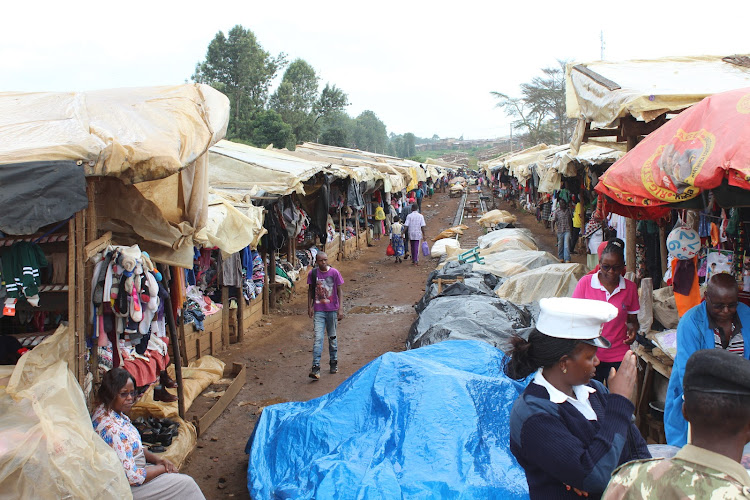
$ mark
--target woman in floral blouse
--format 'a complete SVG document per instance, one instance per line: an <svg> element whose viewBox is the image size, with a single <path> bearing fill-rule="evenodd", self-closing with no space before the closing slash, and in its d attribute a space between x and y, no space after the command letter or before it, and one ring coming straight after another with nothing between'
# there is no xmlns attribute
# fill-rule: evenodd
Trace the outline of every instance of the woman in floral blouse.
<svg viewBox="0 0 750 500"><path fill-rule="evenodd" d="M135 399L135 379L125 368L118 367L111 370L104 375L97 395L100 405L96 408L92 417L94 429L115 452L122 463L131 488L134 499L158 499L205 500L201 490L190 476L177 473L177 468L169 461L144 449L138 431L132 424L128 416Z"/></svg>

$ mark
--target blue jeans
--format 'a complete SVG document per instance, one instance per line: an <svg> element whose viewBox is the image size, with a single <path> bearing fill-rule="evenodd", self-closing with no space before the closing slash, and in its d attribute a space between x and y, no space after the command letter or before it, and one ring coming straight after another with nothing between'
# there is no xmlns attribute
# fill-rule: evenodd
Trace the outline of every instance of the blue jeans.
<svg viewBox="0 0 750 500"><path fill-rule="evenodd" d="M323 348L323 340L324 334L327 330L329 345L329 356L330 362L337 362L337 338L336 334L337 322L337 311L314 311L314 330L315 336L313 350L313 366L319 366Z"/></svg>
<svg viewBox="0 0 750 500"><path fill-rule="evenodd" d="M558 233L557 236L558 258L562 261L570 261L570 249L571 235L569 231L562 233Z"/></svg>

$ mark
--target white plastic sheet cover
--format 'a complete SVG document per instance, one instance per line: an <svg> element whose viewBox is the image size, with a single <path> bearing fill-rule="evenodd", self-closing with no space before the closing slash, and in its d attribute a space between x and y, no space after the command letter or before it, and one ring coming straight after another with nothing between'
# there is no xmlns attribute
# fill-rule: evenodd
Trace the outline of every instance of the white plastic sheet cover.
<svg viewBox="0 0 750 500"><path fill-rule="evenodd" d="M460 249L460 245L459 241L453 238L442 238L433 244L431 249L430 254L432 258L439 258L447 254L447 249L450 248L456 249Z"/></svg>
<svg viewBox="0 0 750 500"><path fill-rule="evenodd" d="M484 264L473 264L473 270L478 271L489 272L499 277L506 278L544 266L552 264L558 264L559 260L553 255L544 251L520 250L507 250L483 256Z"/></svg>
<svg viewBox="0 0 750 500"><path fill-rule="evenodd" d="M198 84L75 92L42 93L0 92L0 164L34 161L63 160L82 161L88 176L115 176L130 184L168 177L194 162L225 134L229 115L229 101L223 94L206 85Z"/></svg>
<svg viewBox="0 0 750 500"><path fill-rule="evenodd" d="M62 325L54 334L21 358L16 367L0 367L0 499L130 499L132 495L123 467L115 452L94 431L81 388L68 368L66 360L70 351L69 342L73 332ZM14 369L8 381L5 377L9 368Z"/></svg>
<svg viewBox="0 0 750 500"><path fill-rule="evenodd" d="M536 242L530 230L523 228L505 228L488 232L487 234L480 236L477 240L477 244L480 249L486 249L503 240L519 240L529 244L530 249L532 246L535 251L537 247Z"/></svg>
<svg viewBox="0 0 750 500"><path fill-rule="evenodd" d="M242 205L237 207L220 196L211 195L208 205L208 217L206 227L197 233L194 239L198 243L206 247L217 247L226 255L235 253L248 246L256 248L260 239L268 231L263 227L264 217L264 211L263 207L251 205Z"/></svg>
<svg viewBox="0 0 750 500"><path fill-rule="evenodd" d="M562 264L558 263L545 266L513 276L504 281L495 291L497 296L517 304L528 304L547 297L571 297L578 281L585 273L585 267L580 264Z"/></svg>

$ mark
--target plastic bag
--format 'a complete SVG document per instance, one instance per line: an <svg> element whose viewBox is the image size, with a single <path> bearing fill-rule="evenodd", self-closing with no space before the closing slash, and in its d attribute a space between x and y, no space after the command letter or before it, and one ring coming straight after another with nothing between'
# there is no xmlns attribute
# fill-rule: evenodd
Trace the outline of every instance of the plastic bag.
<svg viewBox="0 0 750 500"><path fill-rule="evenodd" d="M395 251L391 243L389 243L386 250L386 255L389 256L393 256L395 255Z"/></svg>
<svg viewBox="0 0 750 500"><path fill-rule="evenodd" d="M385 220L385 215L383 207L379 206L377 207L376 207L374 216L376 220L380 221L381 220Z"/></svg>
<svg viewBox="0 0 750 500"><path fill-rule="evenodd" d="M425 241L423 241L422 244L422 252L423 256L428 257L430 256L430 251L428 243Z"/></svg>
<svg viewBox="0 0 750 500"><path fill-rule="evenodd" d="M5 388L0 386L0 493L0 499L74 498L122 499L133 498L122 464L115 453L94 431L81 388L68 368L69 343L72 333L62 325L54 334L21 358Z"/></svg>

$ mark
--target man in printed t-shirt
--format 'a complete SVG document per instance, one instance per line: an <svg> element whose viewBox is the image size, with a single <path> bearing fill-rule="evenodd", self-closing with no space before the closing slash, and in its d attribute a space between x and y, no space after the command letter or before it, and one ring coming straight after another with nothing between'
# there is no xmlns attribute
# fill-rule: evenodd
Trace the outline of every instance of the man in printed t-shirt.
<svg viewBox="0 0 750 500"><path fill-rule="evenodd" d="M337 323L344 316L341 310L342 298L341 286L344 281L339 271L328 265L328 256L323 252L318 252L316 258L316 266L308 275L307 281L308 285L308 315L314 319L314 329L313 364L309 377L316 380L320 378L320 363L323 347L323 337L327 330L329 345L330 373L334 374L338 372L337 357L337 339L336 335Z"/></svg>

